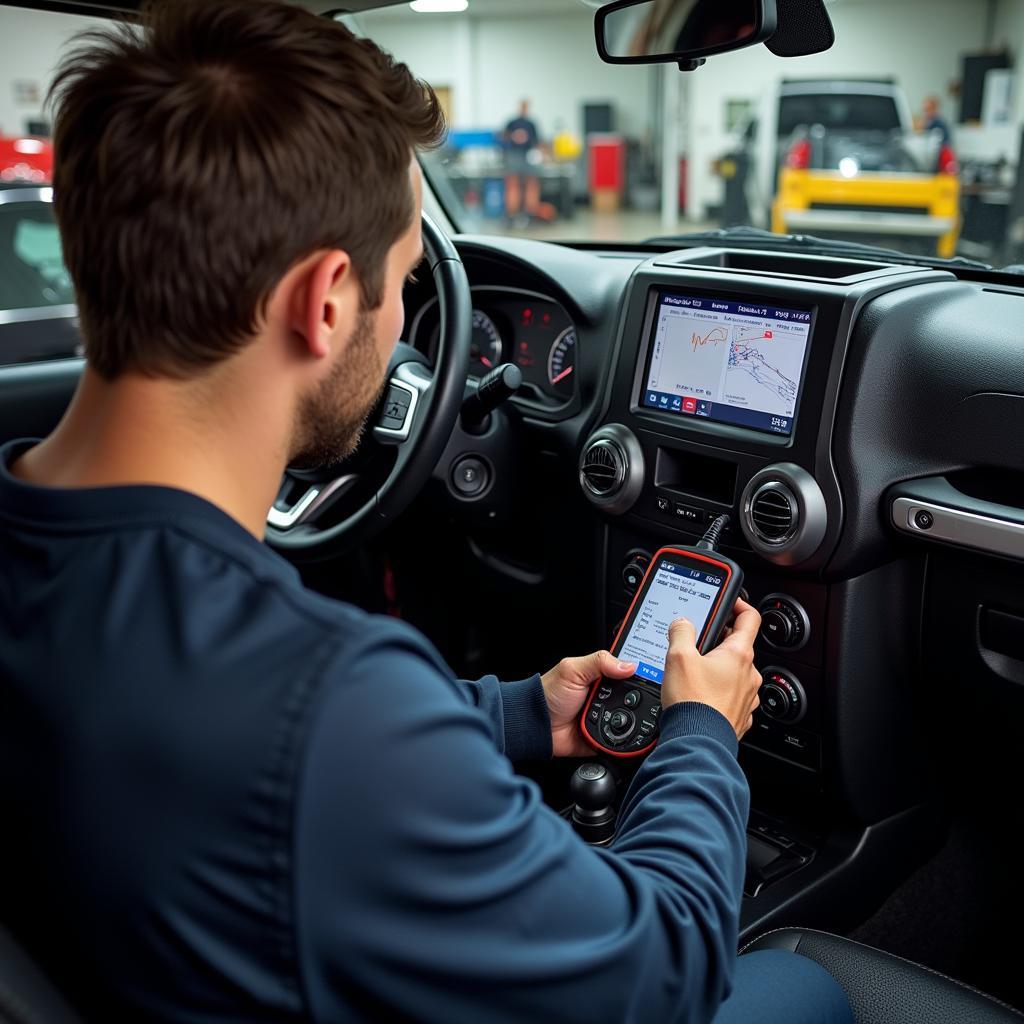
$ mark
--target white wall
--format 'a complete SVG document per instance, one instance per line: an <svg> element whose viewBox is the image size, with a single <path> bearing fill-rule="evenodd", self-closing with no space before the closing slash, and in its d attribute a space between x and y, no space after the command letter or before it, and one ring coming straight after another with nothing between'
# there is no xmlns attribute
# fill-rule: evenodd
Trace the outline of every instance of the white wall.
<svg viewBox="0 0 1024 1024"><path fill-rule="evenodd" d="M17 134L24 130L26 120L44 120L42 105L62 49L74 34L103 23L77 16L39 11L31 11L0 6L0 133ZM40 89L40 103L31 105L15 103L13 83L19 80L37 82Z"/></svg>
<svg viewBox="0 0 1024 1024"><path fill-rule="evenodd" d="M1006 48L1014 59L1016 72L1014 118L1018 123L1024 120L1024 0L1000 0L991 43L996 48Z"/></svg>
<svg viewBox="0 0 1024 1024"><path fill-rule="evenodd" d="M836 44L826 53L800 58L777 58L761 45L713 58L690 77L687 143L689 157L687 214L702 218L706 205L721 198L721 182L712 175L710 163L730 147L731 139L725 129L725 103L726 99L757 99L783 77L895 76L904 89L912 110L917 112L924 97L933 92L944 98L942 114L953 120L957 106L948 96L948 85L960 76L960 57L964 52L980 49L984 42L986 5L980 0L860 0L830 4L829 10L835 28Z"/></svg>
<svg viewBox="0 0 1024 1024"><path fill-rule="evenodd" d="M364 15L359 19L367 34L433 85L452 86L454 128L500 128L515 114L520 98L531 99L531 112L542 134L550 137L559 121L568 131L581 132L583 102L611 102L616 108L618 129L639 137L651 126L651 83L655 73L651 68L613 68L600 61L593 44L593 15L581 6L579 14L540 15L524 19L493 17L418 16L411 18Z"/></svg>

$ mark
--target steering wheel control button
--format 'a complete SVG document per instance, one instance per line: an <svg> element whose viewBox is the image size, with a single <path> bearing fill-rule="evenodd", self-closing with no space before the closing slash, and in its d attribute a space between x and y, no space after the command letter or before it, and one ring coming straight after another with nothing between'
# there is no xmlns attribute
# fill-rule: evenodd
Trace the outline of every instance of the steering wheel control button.
<svg viewBox="0 0 1024 1024"><path fill-rule="evenodd" d="M486 462L476 456L463 456L454 465L451 472L451 483L456 492L461 496L467 498L475 498L482 494L490 484L490 471Z"/></svg>
<svg viewBox="0 0 1024 1024"><path fill-rule="evenodd" d="M635 690L631 690L626 693L624 697L623 702L627 708L635 708L641 699L641 694Z"/></svg>
<svg viewBox="0 0 1024 1024"><path fill-rule="evenodd" d="M809 618L805 609L795 599L783 594L770 594L762 601L759 608L762 618L760 637L769 645L778 649L797 650L806 644L810 630Z"/></svg>
<svg viewBox="0 0 1024 1024"><path fill-rule="evenodd" d="M780 669L767 669L763 675L763 682L759 692L760 706L765 715L769 718L782 723L795 723L802 718L806 708L806 697L802 686L792 674Z"/></svg>
<svg viewBox="0 0 1024 1024"><path fill-rule="evenodd" d="M408 408L411 403L412 395L404 389L391 385L388 392L387 399L387 403L392 403L403 408Z"/></svg>

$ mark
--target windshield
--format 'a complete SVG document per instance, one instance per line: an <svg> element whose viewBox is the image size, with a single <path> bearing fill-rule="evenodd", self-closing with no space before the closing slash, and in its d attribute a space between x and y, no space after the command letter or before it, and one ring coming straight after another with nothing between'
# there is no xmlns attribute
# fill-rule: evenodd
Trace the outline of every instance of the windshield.
<svg viewBox="0 0 1024 1024"><path fill-rule="evenodd" d="M346 16L345 21L377 42L436 89L451 129L442 150L422 157L429 183L458 231L613 244L745 226L773 235L807 236L897 250L913 258L968 257L999 266L1024 262L1024 178L1018 173L1024 124L1024 73L1015 73L1014 60L1024 49L1024 0L826 0L837 38L830 51L786 60L760 45L712 57L695 72L682 74L675 65L608 66L597 56L592 19L599 0L446 0L440 5L465 8L452 13L423 13L413 7L438 5L438 0L419 0ZM6 43L0 67L0 185L46 183L53 168L45 98L57 63L73 34L102 23L76 15L0 6L0 36ZM9 302L41 301L66 292L50 257L32 264L44 282L36 299L18 292ZM25 226L17 250L9 240L6 264L20 269L27 250L41 244Z"/></svg>
<svg viewBox="0 0 1024 1024"><path fill-rule="evenodd" d="M610 66L599 61L593 39L593 7L578 0L470 0L461 13L418 13L406 4L358 15L358 27L434 86L449 116L451 130L446 147L423 158L424 168L455 225L462 231L581 241L633 242L739 225L891 248L916 256L968 256L1001 266L1022 259L1024 198L1017 185L1024 115L1024 74L1013 76L1014 55L1024 49L1024 0L995 0L986 6L954 0L828 2L837 42L825 53L801 58L779 59L761 45L710 58L705 66L684 75L674 65Z"/></svg>

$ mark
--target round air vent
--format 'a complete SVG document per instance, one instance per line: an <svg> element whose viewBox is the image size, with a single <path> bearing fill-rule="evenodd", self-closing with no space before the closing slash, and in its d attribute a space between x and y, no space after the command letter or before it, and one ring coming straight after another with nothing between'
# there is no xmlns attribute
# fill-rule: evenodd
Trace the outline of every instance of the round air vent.
<svg viewBox="0 0 1024 1024"><path fill-rule="evenodd" d="M761 485L752 496L750 506L751 528L765 544L783 544L791 537L799 522L799 512L796 498L787 486L779 481L770 481Z"/></svg>
<svg viewBox="0 0 1024 1024"><path fill-rule="evenodd" d="M580 470L583 485L595 495L602 497L612 497L621 487L625 478L627 463L625 453L614 441L603 439L593 442L585 449Z"/></svg>
<svg viewBox="0 0 1024 1024"><path fill-rule="evenodd" d="M628 510L638 498L644 482L644 461L642 449L635 436L624 425L608 424L592 434L584 445L579 464L579 480L585 496L594 504L608 512L620 514Z"/></svg>
<svg viewBox="0 0 1024 1024"><path fill-rule="evenodd" d="M825 536L827 525L827 508L821 491L813 477L805 470L793 463L782 463L765 468L754 475L744 489L741 499L741 528L752 548L767 559L782 565L794 565L805 561L817 550Z"/></svg>

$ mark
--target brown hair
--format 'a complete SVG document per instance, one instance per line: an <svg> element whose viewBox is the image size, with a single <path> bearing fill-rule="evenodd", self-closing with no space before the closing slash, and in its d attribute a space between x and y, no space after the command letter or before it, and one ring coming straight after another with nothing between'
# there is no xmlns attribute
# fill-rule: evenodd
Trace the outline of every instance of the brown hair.
<svg viewBox="0 0 1024 1024"><path fill-rule="evenodd" d="M76 288L87 359L108 380L126 371L186 378L237 351L258 327L271 291L292 265L319 249L342 248L351 255L364 309L380 306L387 252L411 224L414 205L408 170L414 148L437 145L444 131L444 117L431 89L369 40L358 38L339 23L273 0L180 0L150 8L141 23L86 33L60 68L50 96L56 101L54 203L67 265Z"/></svg>

